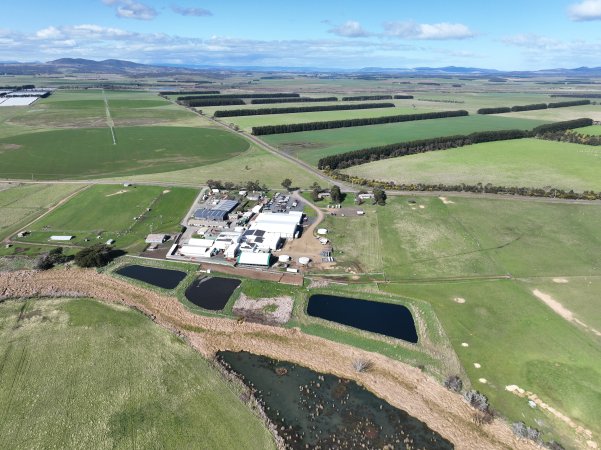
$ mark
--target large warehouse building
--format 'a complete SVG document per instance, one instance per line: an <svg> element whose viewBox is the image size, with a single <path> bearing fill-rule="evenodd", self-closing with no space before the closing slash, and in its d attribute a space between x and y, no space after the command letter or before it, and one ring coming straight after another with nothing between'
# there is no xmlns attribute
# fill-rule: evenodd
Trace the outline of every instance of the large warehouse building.
<svg viewBox="0 0 601 450"><path fill-rule="evenodd" d="M255 220L251 224L249 228L251 230L263 230L267 234L276 235L284 239L294 239L297 235L298 229L302 219L302 212L298 211L292 211L286 214L270 213L260 213Z"/></svg>

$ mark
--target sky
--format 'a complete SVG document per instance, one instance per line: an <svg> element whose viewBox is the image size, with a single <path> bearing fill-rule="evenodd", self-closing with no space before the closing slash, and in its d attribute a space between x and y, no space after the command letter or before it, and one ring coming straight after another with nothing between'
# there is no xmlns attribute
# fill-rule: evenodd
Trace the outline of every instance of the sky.
<svg viewBox="0 0 601 450"><path fill-rule="evenodd" d="M398 68L460 66L507 70L528 70L601 66L601 0L413 0L328 1L218 0L2 0L2 19L0 23L0 61L47 61L64 57L85 58L99 60L113 58L145 63L161 63L222 66L270 66L356 69L366 67Z"/></svg>

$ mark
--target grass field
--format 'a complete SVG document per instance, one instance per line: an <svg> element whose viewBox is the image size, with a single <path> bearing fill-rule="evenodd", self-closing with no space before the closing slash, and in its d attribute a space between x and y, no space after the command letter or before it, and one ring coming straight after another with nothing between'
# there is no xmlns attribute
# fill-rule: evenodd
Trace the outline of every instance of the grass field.
<svg viewBox="0 0 601 450"><path fill-rule="evenodd" d="M573 131L575 131L583 134L594 135L601 135L601 125L592 125L592 126L580 128Z"/></svg>
<svg viewBox="0 0 601 450"><path fill-rule="evenodd" d="M85 299L9 301L0 304L0 354L2 358L0 369L0 402L3 406L3 419L0 428L0 447L16 449L43 448L234 448L254 449L275 448L269 432L240 400L234 388L220 379L220 375L203 359L183 342L134 311Z"/></svg>
<svg viewBox="0 0 601 450"><path fill-rule="evenodd" d="M378 283L382 291L431 303L436 312L475 388L488 395L494 407L513 420L524 420L565 442L571 441L567 427L538 410L532 410L525 401L504 390L506 385L515 384L534 393L550 404L596 433L600 433L601 388L592 381L601 378L601 340L589 328L599 329L597 294L601 277L601 238L597 230L601 215L601 207L594 204L576 204L449 197L446 204L437 197L414 197L415 204L408 203L408 197L390 199L386 207L364 206L366 217L327 217L324 227L328 229L338 263L337 273L360 274L372 271L374 280L382 280L382 271L388 283ZM585 326L568 322L532 294L535 288L550 295L573 313ZM465 303L458 303L455 298L465 299Z"/></svg>
<svg viewBox="0 0 601 450"><path fill-rule="evenodd" d="M110 176L126 176L146 173L165 172L222 161L241 154L250 146L246 140L224 130L184 127L135 127L117 128L115 132L118 145L113 145L110 130L106 128L72 129L33 133L0 139L0 177L12 178L59 179L63 178L76 179L98 178Z"/></svg>
<svg viewBox="0 0 601 450"><path fill-rule="evenodd" d="M275 156L251 143L251 148L238 156L219 162L171 172L133 176L128 179L132 181L141 181L187 183L192 182L201 184L210 179L237 182L245 182L251 180L258 180L273 189L281 189L281 183L283 179L290 178L295 186L306 188L315 182L324 182L309 172L301 169L293 163L281 157Z"/></svg>
<svg viewBox="0 0 601 450"><path fill-rule="evenodd" d="M0 190L0 240L15 232L22 226L33 220L44 212L49 208L81 187L77 185L52 185L37 184L33 185L21 185Z"/></svg>
<svg viewBox="0 0 601 450"><path fill-rule="evenodd" d="M480 131L511 129L530 129L544 122L527 120L516 118L505 118L486 116L469 116L465 117L438 119L400 123L336 129L262 136L266 142L294 155L304 161L313 165L317 165L318 160L323 157L349 151L382 145L434 137L464 134Z"/></svg>
<svg viewBox="0 0 601 450"><path fill-rule="evenodd" d="M79 194L32 225L30 235L18 240L35 243L47 243L50 235L75 235L74 239L66 244L85 246L114 239L116 247L127 250L140 249L144 244L144 239L148 233L167 233L178 232L182 229L179 224L197 194L197 190L184 188L167 188L151 186L125 187L110 185L94 185ZM140 216L137 221L132 219ZM98 234L101 238L97 239Z"/></svg>
<svg viewBox="0 0 601 450"><path fill-rule="evenodd" d="M532 139L523 139L479 144L441 151L437 151L383 160L352 167L343 171L351 175L366 178L400 183L459 184L491 183L498 186L541 187L551 186L562 189L579 191L590 190L601 190L601 148L597 147Z"/></svg>

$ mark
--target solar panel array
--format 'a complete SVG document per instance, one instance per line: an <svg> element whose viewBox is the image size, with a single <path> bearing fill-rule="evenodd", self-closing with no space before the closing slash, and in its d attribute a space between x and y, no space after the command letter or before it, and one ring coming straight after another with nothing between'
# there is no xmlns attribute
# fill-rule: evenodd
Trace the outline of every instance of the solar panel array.
<svg viewBox="0 0 601 450"><path fill-rule="evenodd" d="M216 221L224 221L227 217L228 213L234 209L238 204L238 202L234 200L220 200L219 203L211 208L199 208L194 214L195 219L202 219Z"/></svg>

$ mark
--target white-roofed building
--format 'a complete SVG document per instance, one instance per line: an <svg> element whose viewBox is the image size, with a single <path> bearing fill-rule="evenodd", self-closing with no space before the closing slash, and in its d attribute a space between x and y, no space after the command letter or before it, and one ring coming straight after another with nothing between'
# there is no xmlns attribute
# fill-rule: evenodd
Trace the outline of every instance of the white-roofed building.
<svg viewBox="0 0 601 450"><path fill-rule="evenodd" d="M204 247L208 248L212 247L215 241L212 239L208 239L190 238L187 244L187 245L197 247Z"/></svg>
<svg viewBox="0 0 601 450"><path fill-rule="evenodd" d="M237 262L240 265L247 265L258 266L269 267L271 257L270 253L241 252L238 257Z"/></svg>
<svg viewBox="0 0 601 450"><path fill-rule="evenodd" d="M302 212L297 211L293 211L287 214L267 213L260 213L250 226L248 230L261 230L265 232L265 234L275 234L284 239L292 239L295 235L302 218Z"/></svg>

